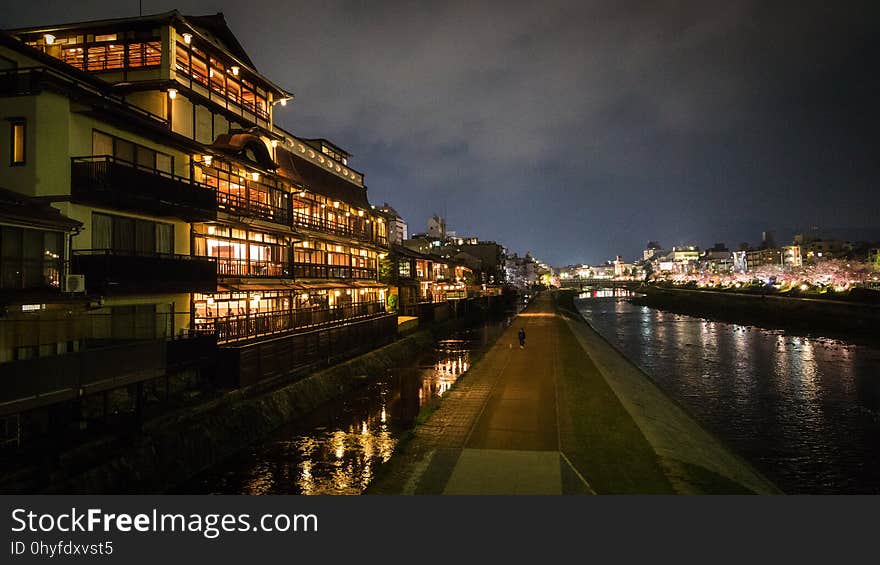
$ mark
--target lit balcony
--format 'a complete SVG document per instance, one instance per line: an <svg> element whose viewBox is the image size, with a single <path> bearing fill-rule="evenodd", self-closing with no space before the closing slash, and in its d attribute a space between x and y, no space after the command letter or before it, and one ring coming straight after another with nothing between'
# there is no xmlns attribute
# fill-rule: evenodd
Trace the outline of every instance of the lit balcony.
<svg viewBox="0 0 880 565"><path fill-rule="evenodd" d="M196 318L194 327L197 332L216 335L218 342L226 342L250 339L275 334L281 334L303 329L328 326L385 314L384 302L364 302L329 308L298 308L281 311L216 317Z"/></svg>
<svg viewBox="0 0 880 565"><path fill-rule="evenodd" d="M376 269L333 265L305 263L298 263L294 262L292 270L295 279L356 279L371 280L375 281L377 278L377 273Z"/></svg>
<svg viewBox="0 0 880 565"><path fill-rule="evenodd" d="M175 217L190 221L202 221L216 218L217 202L216 194L213 188L194 182L189 179L108 156L72 157L71 174L71 197L74 202L90 204L164 217Z"/></svg>
<svg viewBox="0 0 880 565"><path fill-rule="evenodd" d="M372 238L372 231L368 225L362 224L360 225L356 222L349 222L331 221L325 218L307 215L293 212L293 225L298 228L322 232L344 237L349 237L364 241L370 241Z"/></svg>

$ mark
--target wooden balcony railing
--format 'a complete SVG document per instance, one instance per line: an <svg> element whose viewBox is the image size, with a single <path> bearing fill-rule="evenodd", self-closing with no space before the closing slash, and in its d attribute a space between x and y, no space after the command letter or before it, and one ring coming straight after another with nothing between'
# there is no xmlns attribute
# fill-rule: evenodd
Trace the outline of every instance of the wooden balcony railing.
<svg viewBox="0 0 880 565"><path fill-rule="evenodd" d="M351 320L384 314L385 308L383 302L367 302L329 308L295 309L284 311L206 318L197 318L194 323L195 331L202 333L212 333L216 335L218 342L225 342L249 339L274 334L278 334L306 328L318 327L342 323Z"/></svg>
<svg viewBox="0 0 880 565"><path fill-rule="evenodd" d="M112 156L72 157L71 170L71 196L74 202L81 202L154 215L181 218L189 221L208 220L216 218L217 201L214 189L177 175L132 163Z"/></svg>
<svg viewBox="0 0 880 565"><path fill-rule="evenodd" d="M112 294L146 292L212 292L216 290L217 280L217 266L214 258L165 253L142 253L105 249L96 250L73 250L70 270L74 273L84 275L87 289L91 292Z"/></svg>

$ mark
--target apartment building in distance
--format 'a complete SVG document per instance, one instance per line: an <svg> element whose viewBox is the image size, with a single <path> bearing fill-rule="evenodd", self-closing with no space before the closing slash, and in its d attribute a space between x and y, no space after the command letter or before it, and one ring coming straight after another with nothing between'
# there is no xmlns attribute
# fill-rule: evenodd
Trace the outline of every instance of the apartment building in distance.
<svg viewBox="0 0 880 565"><path fill-rule="evenodd" d="M0 318L0 417L76 402L76 410L102 394L106 414L108 391L135 390L132 403L139 410L141 384L183 369L192 372L216 359L228 378L240 385L281 374L318 358L328 348L349 349L393 335L397 323L385 313L385 289L378 281L378 258L388 247L388 223L370 206L363 175L349 165L350 154L329 140L299 137L275 125L275 113L290 103L294 95L259 72L221 15L185 16L175 11L157 15L0 31L0 184L3 312ZM101 369L98 374L69 367L87 362Z"/></svg>

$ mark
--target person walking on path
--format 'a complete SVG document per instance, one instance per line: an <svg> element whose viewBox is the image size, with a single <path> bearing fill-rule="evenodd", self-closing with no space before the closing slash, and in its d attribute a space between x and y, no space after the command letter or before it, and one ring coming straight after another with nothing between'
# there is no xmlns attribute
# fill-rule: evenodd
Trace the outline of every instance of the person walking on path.
<svg viewBox="0 0 880 565"><path fill-rule="evenodd" d="M518 335L520 347L520 349L524 349L526 336L524 328L520 328Z"/></svg>

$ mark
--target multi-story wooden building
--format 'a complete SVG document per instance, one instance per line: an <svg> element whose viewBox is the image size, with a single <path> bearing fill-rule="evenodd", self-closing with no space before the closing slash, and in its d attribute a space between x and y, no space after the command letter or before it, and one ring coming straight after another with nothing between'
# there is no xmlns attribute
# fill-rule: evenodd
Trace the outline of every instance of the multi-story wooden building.
<svg viewBox="0 0 880 565"><path fill-rule="evenodd" d="M45 252L61 256L58 275L47 288L88 310L91 328L73 341L130 334L132 338L162 340L197 335L213 335L223 350L237 350L234 365L241 370L241 352L265 342L311 329L341 326L360 320L384 319L385 289L378 283L377 258L388 245L387 223L368 203L363 175L349 165L350 154L325 139L303 139L275 125L275 111L291 102L292 94L259 72L220 15L191 18L175 11L159 15L12 30L0 34L0 128L1 188L51 207L75 230L65 232L66 248L47 242ZM14 361L21 355L7 338L0 346L0 360ZM21 313L22 299L9 299L10 309ZM84 284L81 294L65 284ZM103 325L94 323L97 311L104 315ZM380 325L383 332L395 327L386 320Z"/></svg>

